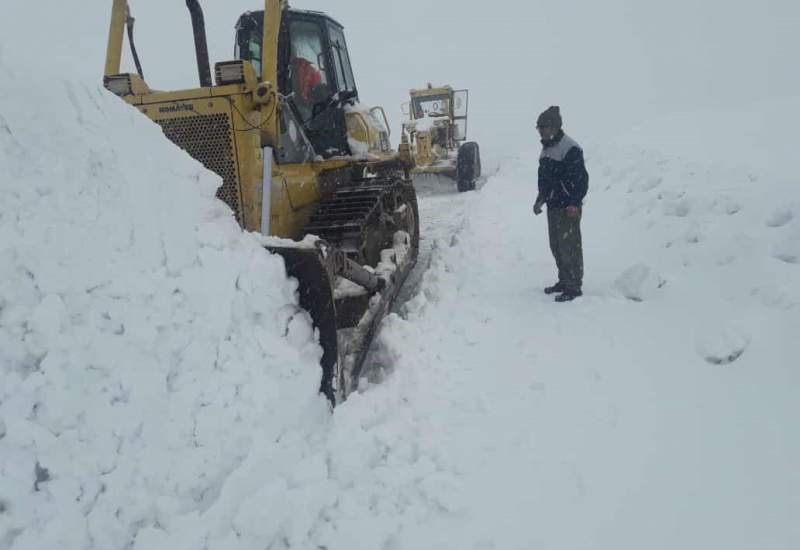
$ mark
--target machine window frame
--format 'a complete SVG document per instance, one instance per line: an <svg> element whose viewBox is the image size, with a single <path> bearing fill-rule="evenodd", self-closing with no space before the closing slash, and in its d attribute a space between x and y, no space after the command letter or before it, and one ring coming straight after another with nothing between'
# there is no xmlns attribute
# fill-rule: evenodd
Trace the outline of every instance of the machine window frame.
<svg viewBox="0 0 800 550"><path fill-rule="evenodd" d="M328 25L328 30L329 50L333 59L333 64L335 71L337 82L337 90L340 92L357 92L356 84L343 27L335 24L329 20Z"/></svg>
<svg viewBox="0 0 800 550"><path fill-rule="evenodd" d="M411 102L411 115L414 120L419 120L427 117L428 112L422 109L422 103L429 103L438 101L446 104L442 114L448 116L452 116L452 104L450 96L446 94L438 94L434 95L418 96L413 98Z"/></svg>
<svg viewBox="0 0 800 550"><path fill-rule="evenodd" d="M263 57L262 33L263 31L263 12L253 12L241 16L236 28L236 35L234 51L234 59L244 60L250 62L259 78L261 77L261 73ZM254 59L254 55L253 45L257 46L258 59Z"/></svg>
<svg viewBox="0 0 800 550"><path fill-rule="evenodd" d="M295 38L295 28L302 26L313 26L318 33L320 51L316 54L317 59L313 62L305 57L302 58L312 63L321 76L323 85L326 89L326 94L331 95L335 93L336 86L335 79L335 70L331 71L332 61L329 54L330 48L327 38L326 25L316 17L289 17L287 22L288 36L287 52L289 61L287 65L288 70L286 81L287 87L295 94L299 91L295 89L291 51ZM313 104L302 108L296 97L292 96L292 103L303 121L308 120L313 116Z"/></svg>

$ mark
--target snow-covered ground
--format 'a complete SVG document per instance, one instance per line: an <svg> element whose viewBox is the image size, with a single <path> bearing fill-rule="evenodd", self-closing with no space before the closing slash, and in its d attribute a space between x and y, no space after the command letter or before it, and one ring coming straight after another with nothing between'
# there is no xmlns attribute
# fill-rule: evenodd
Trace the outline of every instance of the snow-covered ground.
<svg viewBox="0 0 800 550"><path fill-rule="evenodd" d="M299 547L352 548L570 548L706 548L786 550L800 546L800 428L800 392L795 335L800 327L800 278L794 246L800 242L796 185L766 176L719 169L633 147L616 146L590 152L590 170L594 176L584 224L587 267L586 298L561 306L540 292L554 277L543 221L530 214L536 163L533 153L508 164L478 194L422 197L423 213L438 230L418 295L405 305L405 314L388 319L373 361L394 374L337 409L327 450L327 478L337 499L323 513L324 520Z"/></svg>
<svg viewBox="0 0 800 550"><path fill-rule="evenodd" d="M219 181L165 140L157 127L95 85L68 75L76 53L60 48L54 76L9 54L8 18L0 36L0 550L280 550L569 549L793 550L800 547L800 341L800 190L792 145L800 106L793 98L725 113L694 113L648 123L610 143L586 146L592 187L585 211L586 297L560 306L540 292L555 277L543 220L529 211L535 193L536 147L504 162L479 191L462 195L423 191L423 258L398 312L387 319L371 356L371 367L383 374L331 414L319 394L318 349L280 261L264 252L256 238L240 232L228 210L212 196Z"/></svg>
<svg viewBox="0 0 800 550"><path fill-rule="evenodd" d="M586 298L568 306L555 304L539 290L552 281L553 269L544 236L544 222L529 215L535 161L529 157L507 167L464 207L464 225L451 239L443 239L419 296L409 304L406 319L392 318L382 334L383 363L395 365L395 376L336 413L343 416L355 410L370 438L389 450L384 469L362 465L367 474L360 487L393 487L370 496L403 512L386 523L383 535L401 548L795 548L800 542L800 482L799 381L795 335L800 327L800 274L783 247L798 242L798 225L788 221L797 208L788 206L798 189L752 175L709 172L688 162L628 148L591 153L590 169L595 176L584 224L587 265Z"/></svg>

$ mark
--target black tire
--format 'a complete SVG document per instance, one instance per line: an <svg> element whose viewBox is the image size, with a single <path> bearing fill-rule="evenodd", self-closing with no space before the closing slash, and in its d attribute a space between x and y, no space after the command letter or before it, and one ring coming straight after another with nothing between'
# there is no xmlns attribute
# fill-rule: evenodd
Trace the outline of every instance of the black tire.
<svg viewBox="0 0 800 550"><path fill-rule="evenodd" d="M420 244L420 221L417 194L413 184L410 182L404 185L404 199L411 209L411 216L409 222L411 226L405 230L411 235L411 244L413 260L415 264L418 257Z"/></svg>
<svg viewBox="0 0 800 550"><path fill-rule="evenodd" d="M459 193L474 190L476 187L476 182L481 174L481 165L479 145L475 142L466 142L459 148L457 160L457 175L456 180Z"/></svg>

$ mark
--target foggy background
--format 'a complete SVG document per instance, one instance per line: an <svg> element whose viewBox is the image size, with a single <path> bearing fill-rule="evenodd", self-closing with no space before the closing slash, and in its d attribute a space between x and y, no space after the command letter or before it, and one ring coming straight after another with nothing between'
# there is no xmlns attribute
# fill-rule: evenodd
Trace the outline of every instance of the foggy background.
<svg viewBox="0 0 800 550"><path fill-rule="evenodd" d="M402 2L374 0L295 0L292 7L325 11L344 25L362 103L383 106L390 117L395 145L401 120L400 104L407 100L408 89L431 83L471 89L470 137L495 152L516 152L539 147L533 127L537 114L551 104L561 105L567 131L580 140L619 136L643 121L669 113L744 109L756 102L800 95L800 78L796 58L800 49L800 3L788 0L735 1L711 0L582 0L571 2L524 0L485 2L410 0ZM158 89L181 89L198 85L190 21L184 0L129 0L137 24L137 44L149 85ZM76 5L71 42L87 51L87 65L76 69L101 77L111 0L107 9L97 11L98 1ZM241 12L264 8L260 0L204 0L204 7L212 62L233 58L234 24Z"/></svg>

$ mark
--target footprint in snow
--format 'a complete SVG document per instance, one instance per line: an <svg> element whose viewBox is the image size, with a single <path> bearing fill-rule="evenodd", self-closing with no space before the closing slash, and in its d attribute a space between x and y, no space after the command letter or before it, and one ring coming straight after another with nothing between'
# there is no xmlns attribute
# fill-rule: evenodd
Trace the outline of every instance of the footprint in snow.
<svg viewBox="0 0 800 550"><path fill-rule="evenodd" d="M655 293L666 285L666 280L653 271L647 264L636 264L625 271L617 278L613 285L614 289L620 294L629 300L637 302L641 302Z"/></svg>
<svg viewBox="0 0 800 550"><path fill-rule="evenodd" d="M730 216L738 214L742 209L741 204L728 197L722 197L713 201L711 207L712 211L716 213Z"/></svg>
<svg viewBox="0 0 800 550"><path fill-rule="evenodd" d="M789 252L777 251L775 254L775 258L785 263L792 264L796 264L800 263L800 252Z"/></svg>
<svg viewBox="0 0 800 550"><path fill-rule="evenodd" d="M800 225L795 224L776 244L773 250L773 256L783 262L790 264L800 264Z"/></svg>
<svg viewBox="0 0 800 550"><path fill-rule="evenodd" d="M664 207L664 215L669 216L683 218L687 217L691 211L691 203L687 198L682 200L665 202Z"/></svg>
<svg viewBox="0 0 800 550"><path fill-rule="evenodd" d="M631 185L628 192L644 192L652 190L660 186L663 182L663 177L659 176L654 176L646 179L638 180Z"/></svg>
<svg viewBox="0 0 800 550"><path fill-rule="evenodd" d="M751 344L751 338L739 329L729 326L723 326L708 331L697 338L696 351L707 363L720 366L730 365L740 359Z"/></svg>
<svg viewBox="0 0 800 550"><path fill-rule="evenodd" d="M774 211L768 218L765 223L768 227L777 228L784 226L793 220L794 215L791 209L787 208L781 208Z"/></svg>
<svg viewBox="0 0 800 550"><path fill-rule="evenodd" d="M794 253L790 254L784 253L776 253L775 257L779 260L785 263L792 264L796 264L800 263L800 255Z"/></svg>
<svg viewBox="0 0 800 550"><path fill-rule="evenodd" d="M757 287L752 290L751 295L758 298L767 307L783 310L787 310L795 308L800 308L800 295L790 284L784 287L775 285L769 285L765 286Z"/></svg>

